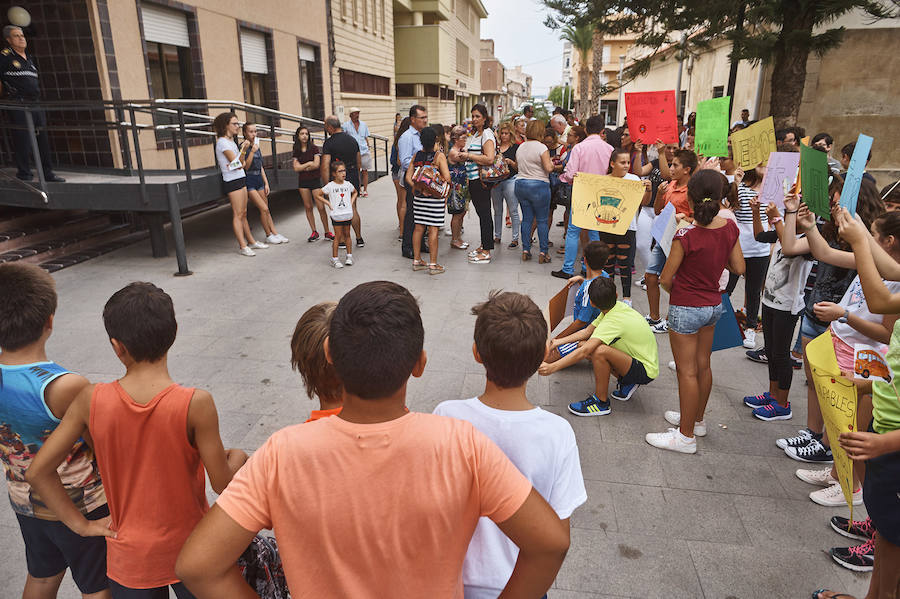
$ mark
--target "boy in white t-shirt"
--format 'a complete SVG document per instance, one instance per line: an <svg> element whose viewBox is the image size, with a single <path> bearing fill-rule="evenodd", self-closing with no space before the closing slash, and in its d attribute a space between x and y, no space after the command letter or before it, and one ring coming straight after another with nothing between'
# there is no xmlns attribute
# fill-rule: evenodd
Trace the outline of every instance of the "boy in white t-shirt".
<svg viewBox="0 0 900 599"><path fill-rule="evenodd" d="M335 160L330 163L330 169L332 180L320 189L312 191L316 201L328 206L335 233L332 243L332 265L335 269L353 265L352 244L350 233L351 222L358 193L354 185L346 180L346 166L341 160ZM346 261L342 264L339 259L339 248L341 243L346 244Z"/></svg>
<svg viewBox="0 0 900 599"><path fill-rule="evenodd" d="M568 529L568 520L575 509L587 500L574 432L564 419L531 404L526 397L526 383L541 363L546 348L547 324L540 309L528 296L511 292L491 293L487 301L474 307L472 311L476 316L473 352L475 359L485 366L487 379L484 393L479 397L466 400L446 401L437 406L433 413L467 421L497 444L551 506ZM518 549L492 521L482 517L469 544L463 568L463 580L466 598L496 598L507 583L516 563Z"/></svg>

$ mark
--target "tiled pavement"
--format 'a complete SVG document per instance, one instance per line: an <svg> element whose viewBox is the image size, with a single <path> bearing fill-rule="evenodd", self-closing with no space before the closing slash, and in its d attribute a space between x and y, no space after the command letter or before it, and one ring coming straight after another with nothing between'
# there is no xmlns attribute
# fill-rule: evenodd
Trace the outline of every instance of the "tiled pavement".
<svg viewBox="0 0 900 599"><path fill-rule="evenodd" d="M700 441L697 456L661 452L644 443L643 433L667 428L661 412L677 407L676 380L664 365L671 357L667 337L659 336L661 376L626 403L615 402L610 416L580 419L566 413L565 403L583 398L593 387L588 365L529 382L530 401L567 418L577 435L589 500L572 515L572 546L550 597L560 599L596 597L806 598L815 587L830 587L864 596L869 579L836 566L825 551L845 541L828 527L829 517L849 510L818 507L805 496L811 489L792 474L798 466L773 445L775 438L793 433L805 423L806 390L802 373L795 377L792 398L796 417L790 422L764 423L753 418L740 401L743 395L765 389L766 367L749 362L737 348L713 355L714 386L707 417L711 434ZM122 370L108 346L100 316L106 298L132 280L150 280L174 296L180 331L169 358L172 375L181 382L210 389L217 403L224 444L254 451L274 430L305 419L313 406L289 364L289 341L296 318L314 302L336 299L358 282L386 278L408 286L421 301L429 360L424 377L410 382L408 402L412 410L429 411L440 401L477 395L484 384L483 371L471 356L473 323L469 308L496 288L525 292L543 306L562 284L548 273L560 264L520 263L518 252L507 249L509 229L492 265L471 265L441 237L442 258L448 272L440 277L412 272L398 250L393 189L386 179L372 185L369 199L360 199L366 247L355 251L356 265L336 271L330 267L327 243L307 244L308 226L303 212L291 197L272 201L278 230L293 240L287 245L261 251L252 260L236 254L227 207L186 221L190 277L175 278L175 258L153 259L146 241L55 273L61 303L49 347L51 358L100 382L114 379ZM18 597L24 577L23 549L11 509L0 509L0 581L0 597ZM466 238L476 242L478 227L474 213L466 219ZM645 293L634 287L635 306L646 314ZM59 596L79 597L68 577ZM559 241L562 229L553 227L551 240ZM743 304L740 286L734 303Z"/></svg>

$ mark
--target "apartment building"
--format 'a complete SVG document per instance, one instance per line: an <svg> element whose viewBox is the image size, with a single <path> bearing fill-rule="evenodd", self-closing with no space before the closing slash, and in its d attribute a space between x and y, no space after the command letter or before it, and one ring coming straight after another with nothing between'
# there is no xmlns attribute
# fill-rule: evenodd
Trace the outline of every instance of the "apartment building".
<svg viewBox="0 0 900 599"><path fill-rule="evenodd" d="M331 0L331 26L334 45L334 59L331 70L331 79L334 83L334 111L343 123L349 118L349 108L354 107L361 109L361 119L366 122L371 133L388 137L393 135L394 116L396 111L394 89L394 16L392 0Z"/></svg>
<svg viewBox="0 0 900 599"><path fill-rule="evenodd" d="M499 122L505 114L509 114L511 110L506 92L506 70L503 64L494 55L494 39L482 39L480 50L480 71L481 95L480 100L487 108L495 122Z"/></svg>
<svg viewBox="0 0 900 599"><path fill-rule="evenodd" d="M612 91L600 97L599 114L604 115L607 124L615 127L620 116L618 112L618 80L622 57L627 57L634 44L635 36L624 33L624 35L605 36L602 54L602 67L600 75L600 84L609 86ZM579 52L572 51L570 77L574 99L571 106L576 106L580 98L581 56ZM593 72L593 61L591 56L588 66L589 78ZM590 77L588 84L588 93L590 98L592 85ZM597 112L598 107L592 107L591 113Z"/></svg>
<svg viewBox="0 0 900 599"><path fill-rule="evenodd" d="M532 101L532 76L524 73L521 66L516 66L507 70L506 86L512 110L519 110L524 103Z"/></svg>
<svg viewBox="0 0 900 599"><path fill-rule="evenodd" d="M420 104L428 109L430 122L448 124L461 122L469 118L471 109L480 97L480 20L487 17L487 12L481 0L393 0L394 31L395 87L397 112L406 113L411 105Z"/></svg>

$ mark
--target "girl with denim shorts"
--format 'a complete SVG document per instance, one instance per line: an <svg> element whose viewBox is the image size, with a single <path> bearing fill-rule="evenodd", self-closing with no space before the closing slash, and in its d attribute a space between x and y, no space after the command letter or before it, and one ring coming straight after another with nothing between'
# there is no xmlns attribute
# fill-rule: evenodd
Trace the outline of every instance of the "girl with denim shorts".
<svg viewBox="0 0 900 599"><path fill-rule="evenodd" d="M289 239L277 233L268 205L269 186L263 166L263 159L260 151L256 125L251 123L245 123L242 128L244 139L241 149L246 177L246 185L249 198L260 212L260 220L266 235L266 242L273 245L287 243Z"/></svg>
<svg viewBox="0 0 900 599"><path fill-rule="evenodd" d="M666 419L680 429L670 428L664 433L647 433L646 441L655 447L685 453L696 453L696 434L705 435L706 429L703 416L712 386L710 359L715 325L722 313L719 279L724 268L736 274L743 274L745 265L739 242L739 231L734 222L718 216L720 201L725 191L722 178L717 171L701 170L689 179L687 193L694 213L694 225L677 231L660 280L661 286L670 293L669 336L677 368L680 412L666 412Z"/></svg>

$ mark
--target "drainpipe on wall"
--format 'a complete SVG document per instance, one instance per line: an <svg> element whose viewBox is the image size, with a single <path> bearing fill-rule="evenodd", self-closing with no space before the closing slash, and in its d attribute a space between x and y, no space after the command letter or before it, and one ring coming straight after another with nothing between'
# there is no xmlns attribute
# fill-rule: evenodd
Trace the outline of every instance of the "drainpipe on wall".
<svg viewBox="0 0 900 599"><path fill-rule="evenodd" d="M329 57L329 79L331 102L331 106L330 115L335 113L334 75L335 55L335 43L334 38L332 4L331 0L326 0L327 37Z"/></svg>

